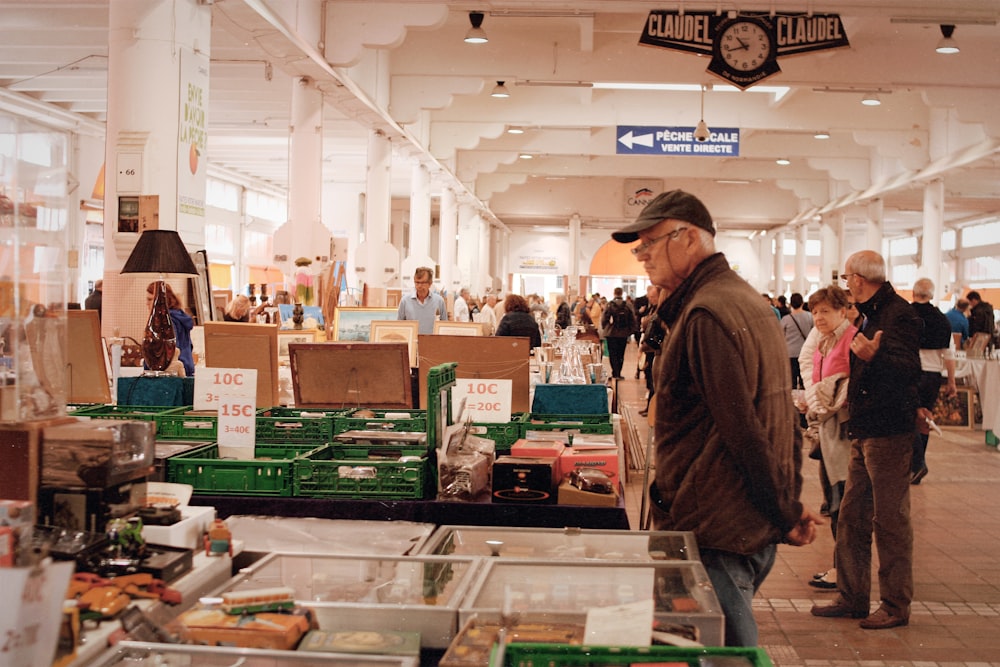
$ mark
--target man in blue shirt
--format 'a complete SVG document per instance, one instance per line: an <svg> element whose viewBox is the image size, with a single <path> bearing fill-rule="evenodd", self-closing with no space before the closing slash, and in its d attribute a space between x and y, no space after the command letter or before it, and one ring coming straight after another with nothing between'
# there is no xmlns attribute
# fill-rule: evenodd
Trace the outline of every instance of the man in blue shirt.
<svg viewBox="0 0 1000 667"><path fill-rule="evenodd" d="M956 349L962 349L970 336L969 323L967 313L971 304L965 299L959 299L953 308L949 310L946 314L951 326L951 330L954 335L956 333L961 334L961 340L956 342Z"/></svg>
<svg viewBox="0 0 1000 667"><path fill-rule="evenodd" d="M420 267L415 270L414 279L415 292L402 298L398 307L397 320L417 320L419 324L418 333L423 334L434 334L434 320L447 320L446 306L443 298L437 293L431 293L430 289L434 273L433 269L426 267Z"/></svg>

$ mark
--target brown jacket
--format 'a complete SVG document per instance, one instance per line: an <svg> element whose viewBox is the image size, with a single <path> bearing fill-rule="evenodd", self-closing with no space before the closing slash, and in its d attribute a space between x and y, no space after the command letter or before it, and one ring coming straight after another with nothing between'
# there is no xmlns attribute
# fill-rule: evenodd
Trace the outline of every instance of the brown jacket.
<svg viewBox="0 0 1000 667"><path fill-rule="evenodd" d="M694 531L699 546L752 555L769 544L780 542L801 516L801 434L791 396L791 384L786 345L773 313L744 279L731 270L724 256L720 252L704 260L676 291L669 296L657 311L669 330L656 363L655 486L651 491L655 529Z"/></svg>

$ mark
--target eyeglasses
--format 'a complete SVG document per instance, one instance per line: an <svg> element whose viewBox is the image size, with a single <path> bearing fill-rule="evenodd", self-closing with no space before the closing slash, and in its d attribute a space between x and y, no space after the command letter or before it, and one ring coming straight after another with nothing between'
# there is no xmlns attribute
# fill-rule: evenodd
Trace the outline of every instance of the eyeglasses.
<svg viewBox="0 0 1000 667"><path fill-rule="evenodd" d="M679 236L681 232L686 231L690 227L680 227L672 231L658 237L650 239L629 250L635 257L647 251L652 246L659 241L664 239L673 240Z"/></svg>
<svg viewBox="0 0 1000 667"><path fill-rule="evenodd" d="M843 281L847 282L851 276L857 276L864 279L864 276L858 273L848 273L844 274L840 274L839 278Z"/></svg>
<svg viewBox="0 0 1000 667"><path fill-rule="evenodd" d="M428 285L432 284L432 281L414 281L415 286L416 285Z"/></svg>

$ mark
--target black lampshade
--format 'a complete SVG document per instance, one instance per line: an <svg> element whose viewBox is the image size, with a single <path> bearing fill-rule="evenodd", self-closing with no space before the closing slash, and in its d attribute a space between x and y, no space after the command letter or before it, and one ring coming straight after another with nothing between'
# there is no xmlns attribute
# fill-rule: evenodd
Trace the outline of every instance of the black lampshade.
<svg viewBox="0 0 1000 667"><path fill-rule="evenodd" d="M178 232L173 230L146 230L141 235L120 273L193 274L197 274L197 270Z"/></svg>

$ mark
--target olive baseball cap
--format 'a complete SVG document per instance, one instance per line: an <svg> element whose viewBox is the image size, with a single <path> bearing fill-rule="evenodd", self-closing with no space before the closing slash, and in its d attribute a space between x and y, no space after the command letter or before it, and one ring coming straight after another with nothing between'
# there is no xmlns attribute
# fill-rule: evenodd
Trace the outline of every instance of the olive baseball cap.
<svg viewBox="0 0 1000 667"><path fill-rule="evenodd" d="M690 223L709 232L714 236L715 230L712 218L706 207L698 198L691 194L678 189L659 194L647 204L633 223L611 234L615 241L622 243L630 243L638 240L638 232L645 230L667 219L675 219Z"/></svg>

